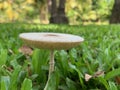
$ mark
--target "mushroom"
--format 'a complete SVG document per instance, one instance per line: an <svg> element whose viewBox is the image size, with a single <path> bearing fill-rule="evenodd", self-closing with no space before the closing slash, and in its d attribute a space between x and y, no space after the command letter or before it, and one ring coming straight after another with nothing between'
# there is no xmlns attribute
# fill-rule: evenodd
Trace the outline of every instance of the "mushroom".
<svg viewBox="0 0 120 90"><path fill-rule="evenodd" d="M51 73L54 71L54 62L55 64L54 59L54 50L63 50L61 49L67 50L74 47L78 45L83 41L85 40L82 38L82 37L74 35L69 34L55 33L47 33L49 32L43 33L34 32L30 33L24 33L20 34L20 36L19 37L28 45L32 47L40 48L45 49L51 50L50 51L50 60L49 65L50 63L49 67L49 71L48 80L46 85L44 89L45 90L46 90L47 85L50 78Z"/></svg>

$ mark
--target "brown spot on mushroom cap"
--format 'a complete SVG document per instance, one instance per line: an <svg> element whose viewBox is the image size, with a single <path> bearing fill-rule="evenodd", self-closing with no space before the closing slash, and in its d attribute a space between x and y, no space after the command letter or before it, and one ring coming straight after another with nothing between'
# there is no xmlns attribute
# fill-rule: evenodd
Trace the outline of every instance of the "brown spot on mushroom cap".
<svg viewBox="0 0 120 90"><path fill-rule="evenodd" d="M54 50L68 49L72 48L78 45L83 41L84 41L84 39L78 36L69 34L54 33L22 33L21 35L20 33L20 38L27 44L30 46L32 46L38 48L48 49L52 50L56 49Z"/></svg>
<svg viewBox="0 0 120 90"><path fill-rule="evenodd" d="M58 37L58 35L52 34L47 34L43 35L45 36L52 37L50 36L54 37Z"/></svg>

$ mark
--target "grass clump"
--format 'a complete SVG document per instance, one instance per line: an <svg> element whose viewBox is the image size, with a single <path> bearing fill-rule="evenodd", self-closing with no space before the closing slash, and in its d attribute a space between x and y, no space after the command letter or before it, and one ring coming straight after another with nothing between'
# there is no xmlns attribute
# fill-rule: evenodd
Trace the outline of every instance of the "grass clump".
<svg viewBox="0 0 120 90"><path fill-rule="evenodd" d="M85 26L80 26L58 25L50 25L28 24L16 24L12 23L14 24L0 24L0 77L0 86L1 90L27 90L27 86L29 90L43 90L44 87L47 80L48 68L48 58L50 57L47 57L49 52L43 51L45 50L34 49L33 54L31 55L26 55L20 52L19 53L19 49L22 45L22 43L18 36L19 36L20 33L25 32L53 32L66 33L78 35L84 38L85 40L81 45L68 51L61 50L60 52L55 51L55 58L56 62L55 67L56 72L54 72L51 76L51 80L49 83L49 89L52 90L90 90L94 89L107 90L119 90L120 86L119 78L120 74L120 30L120 25L107 25L97 26L93 25ZM89 77L85 77L86 75L90 75L92 77L87 81L85 80Z"/></svg>

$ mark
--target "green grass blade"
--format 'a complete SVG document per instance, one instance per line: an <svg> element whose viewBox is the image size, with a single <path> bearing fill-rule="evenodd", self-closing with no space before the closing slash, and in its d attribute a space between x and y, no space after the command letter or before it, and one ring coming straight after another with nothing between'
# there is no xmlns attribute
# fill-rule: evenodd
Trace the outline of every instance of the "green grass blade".
<svg viewBox="0 0 120 90"><path fill-rule="evenodd" d="M45 73L46 73L44 69L43 71L43 66L47 65L48 59L48 55L49 55L48 51L37 49L36 49L33 54L32 59L32 64L33 70L35 74L38 74L39 78L39 79L41 82L44 81L45 77L46 79Z"/></svg>
<svg viewBox="0 0 120 90"><path fill-rule="evenodd" d="M6 63L7 59L7 50L1 49L0 52L0 67Z"/></svg>
<svg viewBox="0 0 120 90"><path fill-rule="evenodd" d="M70 79L68 78L66 78L66 83L69 89L70 90L77 90L76 83Z"/></svg>
<svg viewBox="0 0 120 90"><path fill-rule="evenodd" d="M21 90L32 90L32 81L29 79L25 78L22 84Z"/></svg>
<svg viewBox="0 0 120 90"><path fill-rule="evenodd" d="M46 90L57 90L58 85L59 81L59 77L57 72L53 72L51 75L47 85Z"/></svg>
<svg viewBox="0 0 120 90"><path fill-rule="evenodd" d="M109 81L109 82L110 89L108 90L118 90L117 87L114 82Z"/></svg>
<svg viewBox="0 0 120 90"><path fill-rule="evenodd" d="M10 77L8 76L1 76L1 89L0 90L8 90L10 83Z"/></svg>
<svg viewBox="0 0 120 90"><path fill-rule="evenodd" d="M107 80L102 77L98 77L100 82L104 85L107 90L109 90L109 86L107 81L105 81Z"/></svg>
<svg viewBox="0 0 120 90"><path fill-rule="evenodd" d="M120 68L116 69L114 69L114 70L109 72L105 75L105 79L108 80L111 78L116 77L114 76L120 75Z"/></svg>
<svg viewBox="0 0 120 90"><path fill-rule="evenodd" d="M18 80L19 73L21 69L21 67L19 66L17 66L14 71L11 77L10 81L10 85L9 90L17 90Z"/></svg>
<svg viewBox="0 0 120 90"><path fill-rule="evenodd" d="M77 72L78 74L80 83L84 89L84 84L82 79L84 78L84 77L80 71L80 70L76 68L76 66L71 64L70 62L69 64L70 68L71 68Z"/></svg>

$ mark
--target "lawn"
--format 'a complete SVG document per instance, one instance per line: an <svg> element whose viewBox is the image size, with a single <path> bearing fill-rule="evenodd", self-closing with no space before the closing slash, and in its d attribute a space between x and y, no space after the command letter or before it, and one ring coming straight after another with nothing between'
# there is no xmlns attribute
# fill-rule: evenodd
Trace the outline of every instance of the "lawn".
<svg viewBox="0 0 120 90"><path fill-rule="evenodd" d="M6 24L0 24L0 90L43 90L47 81L49 62L48 63L49 57L49 51L40 49L32 48L32 49L26 46L23 46L24 43L20 40L19 35L20 33L25 32L52 32L67 33L81 36L86 40L78 46L70 50L65 51L63 50L59 51L55 51L55 60L56 62L55 67L55 71L51 76L48 87L48 90L103 90L119 90L120 88L120 25L99 25L101 26L93 25L88 25L84 26L80 25L79 26L59 25L47 25L31 24L11 23L13 24L8 23ZM31 51L26 54L25 51L21 48L26 49Z"/></svg>

